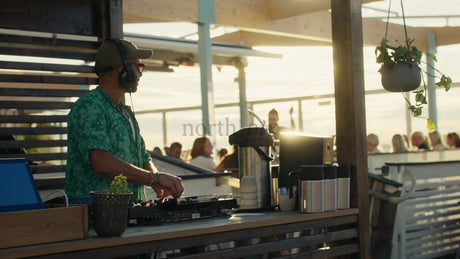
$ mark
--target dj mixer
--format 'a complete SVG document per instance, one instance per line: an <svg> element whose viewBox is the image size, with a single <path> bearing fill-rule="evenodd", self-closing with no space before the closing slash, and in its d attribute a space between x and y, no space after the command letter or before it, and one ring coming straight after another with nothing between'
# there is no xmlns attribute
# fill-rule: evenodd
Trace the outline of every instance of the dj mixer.
<svg viewBox="0 0 460 259"><path fill-rule="evenodd" d="M208 196L197 196L174 199L158 199L154 200L130 202L128 209L128 226L149 225L160 225L164 223L175 222L224 216L230 216L234 210L238 208L237 200L230 197L225 197L214 195Z"/></svg>

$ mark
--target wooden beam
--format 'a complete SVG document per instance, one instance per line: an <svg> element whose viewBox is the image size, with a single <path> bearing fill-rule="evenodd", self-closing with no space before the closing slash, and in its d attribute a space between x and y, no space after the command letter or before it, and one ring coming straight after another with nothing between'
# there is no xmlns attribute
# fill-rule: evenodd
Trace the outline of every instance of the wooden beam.
<svg viewBox="0 0 460 259"><path fill-rule="evenodd" d="M160 0L123 0L123 17L125 23L139 23L165 21L175 21L198 22L199 18L198 13L198 0L170 0L166 1Z"/></svg>
<svg viewBox="0 0 460 259"><path fill-rule="evenodd" d="M458 44L460 41L460 27L441 27L437 28L430 28L432 31L436 36L436 45L439 46L445 45Z"/></svg>
<svg viewBox="0 0 460 259"><path fill-rule="evenodd" d="M380 44L381 40L385 37L386 26L386 22L378 19L369 18L363 20L363 32L364 44L372 46L376 46ZM409 39L415 39L415 43L418 49L424 52L428 51L427 36L428 31L429 33L429 28L421 27L413 27L407 26L407 31ZM392 45L398 44L399 42L404 43L405 39L404 27L402 25L391 23L389 22L387 39L389 40Z"/></svg>
<svg viewBox="0 0 460 259"><path fill-rule="evenodd" d="M310 13L321 11L328 11L331 7L330 1L320 0L311 0L307 1L303 0L269 0L270 17L273 19L278 19L291 17L300 15ZM362 3L368 3L372 2L381 1L382 0L363 0Z"/></svg>
<svg viewBox="0 0 460 259"><path fill-rule="evenodd" d="M216 26L237 28L241 31L213 38L213 41L247 45L252 46L331 46L331 18L328 10L330 5L329 1L317 0L306 1L292 0L272 0L268 2L263 0L216 0L215 4L216 12ZM140 23L166 21L198 22L198 0L170 0L166 1L156 0L123 0L124 7L123 14L125 22L136 22ZM441 37L437 35L438 46L454 43L458 41L460 27L430 28L408 27L409 38L416 40L417 47L422 51L427 52L426 36L428 32L439 32ZM366 18L363 23L364 44L370 46L376 46L385 35L386 22L381 19L371 18ZM390 24L388 38L392 41L404 41L404 31L402 25ZM376 0L364 0L363 3L371 2ZM274 6L280 6L279 10Z"/></svg>
<svg viewBox="0 0 460 259"><path fill-rule="evenodd" d="M366 138L365 101L363 55L363 38L361 10L361 0L331 0L331 6L334 71L335 99L337 147L337 160L339 164L351 164L351 206L359 209L359 233L360 253L359 258L370 258L370 235L368 183L367 147Z"/></svg>

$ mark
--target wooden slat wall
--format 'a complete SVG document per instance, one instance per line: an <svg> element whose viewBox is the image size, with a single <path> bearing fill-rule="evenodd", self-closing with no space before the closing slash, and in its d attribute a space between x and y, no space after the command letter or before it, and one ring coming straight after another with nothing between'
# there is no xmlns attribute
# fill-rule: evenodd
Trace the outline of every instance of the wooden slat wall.
<svg viewBox="0 0 460 259"><path fill-rule="evenodd" d="M108 37L122 37L122 9L121 0L46 0L40 1L14 0L16 1L0 1L0 136L14 136L16 140L0 140L0 150L11 149L26 149L26 154L0 154L0 158L26 157L31 163L31 168L34 174L64 172L67 157L66 150L66 117L75 100L99 82L94 72L93 63L98 46ZM48 184L41 184L37 181L39 188L63 188L63 178Z"/></svg>
<svg viewBox="0 0 460 259"><path fill-rule="evenodd" d="M76 98L87 92L89 90L62 90L40 89L8 88L0 88L0 109L5 112L0 117L3 126L0 129L0 136L13 135L16 140L0 140L0 147L11 149L21 149L25 150L26 154L0 154L0 158L6 158L25 157L31 164L31 168L34 174L58 172L64 172L64 168L66 157L66 148L67 144L66 137L67 132L66 125L66 116ZM29 97L29 100L14 100L25 96ZM42 101L37 101L41 99L49 99ZM54 101L48 101L51 97Z"/></svg>
<svg viewBox="0 0 460 259"><path fill-rule="evenodd" d="M392 258L454 258L460 248L460 173L460 161L454 161L410 163L387 163L389 166L389 177L399 182L404 183L402 193L407 192L411 187L410 179L407 179L404 172L408 170L416 180L415 191L410 198L398 204L396 229L397 233L393 238L393 245Z"/></svg>
<svg viewBox="0 0 460 259"><path fill-rule="evenodd" d="M417 189L413 197L404 203L404 211L406 256L409 258L415 257L420 258L430 258L446 256L454 254L457 250L460 242L460 203L460 177L453 177L451 178L445 178L439 181L418 180Z"/></svg>

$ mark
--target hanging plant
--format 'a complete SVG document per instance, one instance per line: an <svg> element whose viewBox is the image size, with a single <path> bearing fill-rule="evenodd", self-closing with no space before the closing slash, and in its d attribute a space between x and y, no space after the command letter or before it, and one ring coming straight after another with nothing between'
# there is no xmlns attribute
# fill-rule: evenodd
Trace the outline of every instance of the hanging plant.
<svg viewBox="0 0 460 259"><path fill-rule="evenodd" d="M403 0L401 0L402 17L403 17L405 36L405 42L397 46L390 45L387 38L391 0L389 4L386 28L385 36L375 50L376 62L382 65L380 69L382 86L387 90L393 92L406 92L415 90L415 103L413 103L403 95L404 98L407 103L412 116L417 117L421 116L423 106L427 103L426 94L426 85L421 74L422 71L428 76L440 78L436 85L442 87L447 91L450 89L452 82L451 78L447 76L434 67L432 67L440 76L430 75L425 71L420 68L423 54L414 44L414 40L408 38L403 4ZM430 130L435 128L434 122L429 118L427 118L427 128ZM432 54L427 55L437 63L436 56ZM421 81L423 85L423 89L417 90L420 87Z"/></svg>

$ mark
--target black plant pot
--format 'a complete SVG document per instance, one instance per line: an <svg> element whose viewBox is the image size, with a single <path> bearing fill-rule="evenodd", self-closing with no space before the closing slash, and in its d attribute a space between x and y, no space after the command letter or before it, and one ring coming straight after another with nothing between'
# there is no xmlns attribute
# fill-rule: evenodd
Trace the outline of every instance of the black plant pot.
<svg viewBox="0 0 460 259"><path fill-rule="evenodd" d="M416 89L420 86L421 80L421 72L419 67L417 64L395 63L381 65L382 66L379 71L381 74L381 80L383 88L391 92L406 92L411 91Z"/></svg>
<svg viewBox="0 0 460 259"><path fill-rule="evenodd" d="M128 210L128 204L133 193L123 194L107 194L100 192L95 191L91 193L93 204L93 218L95 231L97 232L98 236L105 237L121 236L125 231L127 226Z"/></svg>

